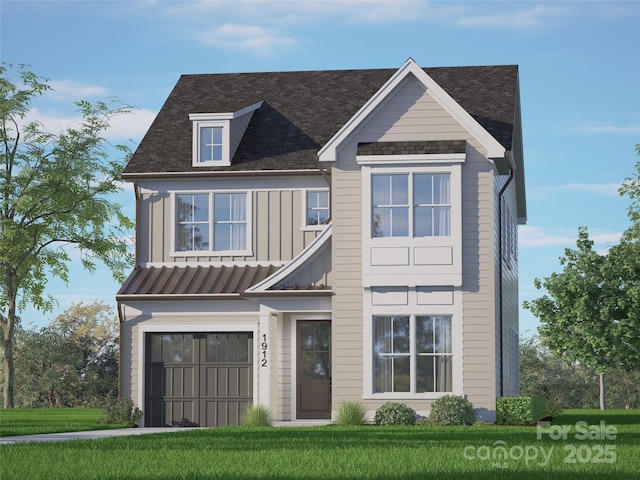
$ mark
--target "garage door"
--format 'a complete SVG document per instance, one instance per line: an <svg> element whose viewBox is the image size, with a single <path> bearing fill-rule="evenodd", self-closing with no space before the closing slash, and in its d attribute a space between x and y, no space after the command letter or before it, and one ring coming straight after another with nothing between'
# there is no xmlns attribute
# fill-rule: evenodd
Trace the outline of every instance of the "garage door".
<svg viewBox="0 0 640 480"><path fill-rule="evenodd" d="M149 333L146 338L145 397L145 426L215 426L238 425L243 412L252 403L253 369L253 335L247 332L225 333L183 333L163 334Z"/></svg>

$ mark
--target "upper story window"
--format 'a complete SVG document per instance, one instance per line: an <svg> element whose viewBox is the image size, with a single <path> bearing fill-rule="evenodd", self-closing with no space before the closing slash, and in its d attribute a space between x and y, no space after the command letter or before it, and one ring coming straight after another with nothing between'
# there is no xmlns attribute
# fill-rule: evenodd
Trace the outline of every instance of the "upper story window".
<svg viewBox="0 0 640 480"><path fill-rule="evenodd" d="M193 150L192 163L194 167L203 166L226 166L230 165L230 120L224 119L214 119L214 114L191 114L190 117L193 123Z"/></svg>
<svg viewBox="0 0 640 480"><path fill-rule="evenodd" d="M450 236L451 230L450 173L432 174L415 173L413 174L378 174L372 175L372 237L411 237Z"/></svg>
<svg viewBox="0 0 640 480"><path fill-rule="evenodd" d="M328 224L330 216L329 190L324 190L322 191L306 191L306 226L310 227L321 226Z"/></svg>
<svg viewBox="0 0 640 480"><path fill-rule="evenodd" d="M223 145L223 127L218 127L204 126L200 128L200 141L199 162L204 162L221 161L222 159Z"/></svg>
<svg viewBox="0 0 640 480"><path fill-rule="evenodd" d="M249 241L248 206L248 193L222 193L185 193L175 194L175 234L174 251L179 252L243 252L248 250Z"/></svg>

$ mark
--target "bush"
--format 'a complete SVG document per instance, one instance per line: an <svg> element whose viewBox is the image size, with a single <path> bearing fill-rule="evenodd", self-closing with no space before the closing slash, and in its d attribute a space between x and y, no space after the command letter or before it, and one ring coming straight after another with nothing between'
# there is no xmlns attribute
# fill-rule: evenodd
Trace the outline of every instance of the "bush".
<svg viewBox="0 0 640 480"><path fill-rule="evenodd" d="M555 418L559 416L563 411L563 407L561 403L558 399L545 399L546 407L546 416Z"/></svg>
<svg viewBox="0 0 640 480"><path fill-rule="evenodd" d="M430 415L428 417L433 424L446 426L463 425L470 425L474 424L476 417L475 409L471 402L462 396L450 395L445 395L435 400L431 405Z"/></svg>
<svg viewBox="0 0 640 480"><path fill-rule="evenodd" d="M546 416L546 410L545 399L542 397L502 397L497 399L496 404L496 422L499 424L532 424Z"/></svg>
<svg viewBox="0 0 640 480"><path fill-rule="evenodd" d="M250 405L244 412L242 416L241 421L242 425L252 427L268 427L272 426L272 420L271 416L270 411L267 407L260 405Z"/></svg>
<svg viewBox="0 0 640 480"><path fill-rule="evenodd" d="M413 409L402 403L392 402L387 402L376 410L375 417L375 423L378 425L413 425L416 420L416 413Z"/></svg>
<svg viewBox="0 0 640 480"><path fill-rule="evenodd" d="M339 425L363 425L365 418L365 411L361 404L356 400L347 400L342 402L337 412L336 423Z"/></svg>
<svg viewBox="0 0 640 480"><path fill-rule="evenodd" d="M134 407L133 401L129 398L112 398L107 401L107 405L104 409L104 415L98 419L98 422L104 424L125 424L132 427L142 418L143 412L138 407Z"/></svg>

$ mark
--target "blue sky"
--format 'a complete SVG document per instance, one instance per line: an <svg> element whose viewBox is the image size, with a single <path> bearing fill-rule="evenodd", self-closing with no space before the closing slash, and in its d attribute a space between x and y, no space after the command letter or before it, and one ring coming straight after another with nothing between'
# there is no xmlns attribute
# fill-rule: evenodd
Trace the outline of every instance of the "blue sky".
<svg viewBox="0 0 640 480"><path fill-rule="evenodd" d="M633 146L640 141L640 2L480 1L455 2L433 1L298 1L294 2L186 1L1 1L0 6L0 57L3 62L30 65L31 71L48 78L55 91L34 104L33 115L52 128L69 125L77 116L72 102L80 99L99 100L114 96L137 109L134 114L118 119L107 136L113 142L132 140L135 147L181 74L232 72L376 68L398 68L411 56L421 67L438 66L519 64L520 72L529 222L519 231L520 301L538 297L532 281L561 270L558 260L566 247L574 247L579 226L587 226L600 251L616 241L628 224L626 209L628 202L617 194L618 185L633 172L638 159ZM73 302L99 300L113 304L118 285L104 268L90 276L75 261L69 286L51 279L48 290L60 303L55 312L45 314L29 309L21 313L24 324L39 328ZM535 334L538 322L527 310L521 312L521 335ZM126 212L133 216L134 198L130 188L122 196Z"/></svg>

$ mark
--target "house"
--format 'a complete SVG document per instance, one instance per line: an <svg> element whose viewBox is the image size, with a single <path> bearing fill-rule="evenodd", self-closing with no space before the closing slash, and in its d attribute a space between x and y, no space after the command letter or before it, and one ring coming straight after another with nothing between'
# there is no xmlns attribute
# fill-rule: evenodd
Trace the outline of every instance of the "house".
<svg viewBox="0 0 640 480"><path fill-rule="evenodd" d="M428 416L432 400L446 394L466 395L484 420L495 418L496 397L518 394L518 288L517 225L527 221L517 65L423 68L410 58L398 69L182 75L125 169L123 178L134 185L137 210L136 266L117 295L121 325L121 395L132 399L144 412L144 426L185 424L207 426L237 424L244 409L252 403L268 406L275 420L330 419L343 400L359 400L372 419L376 409L387 401L399 401Z"/></svg>

